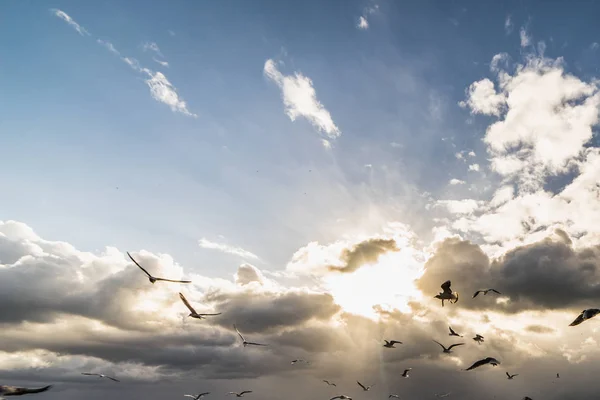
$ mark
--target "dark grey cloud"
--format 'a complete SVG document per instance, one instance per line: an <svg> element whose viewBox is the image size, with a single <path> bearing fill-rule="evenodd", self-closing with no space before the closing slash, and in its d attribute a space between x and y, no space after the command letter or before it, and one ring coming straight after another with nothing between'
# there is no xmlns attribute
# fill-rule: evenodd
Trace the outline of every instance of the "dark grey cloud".
<svg viewBox="0 0 600 400"><path fill-rule="evenodd" d="M468 241L451 238L440 244L434 256L429 259L425 265L425 273L416 284L424 293L434 295L441 290L439 285L449 278L452 282L452 288L460 293L459 307L480 309L487 308L508 312L517 312L528 309L560 309L585 308L600 301L600 247L596 246L579 249L574 249L568 240L554 240L550 238L528 245L521 246L509 251L499 259L491 261L479 246ZM477 289L494 288L511 299L508 303L496 303L497 295L491 293L486 296L480 295L474 299L470 298Z"/></svg>
<svg viewBox="0 0 600 400"><path fill-rule="evenodd" d="M396 242L392 239L372 238L359 243L348 249L344 249L340 257L343 265L339 266L329 266L329 270L338 272L347 273L354 272L362 266L366 264L375 263L381 255L390 252L399 251Z"/></svg>

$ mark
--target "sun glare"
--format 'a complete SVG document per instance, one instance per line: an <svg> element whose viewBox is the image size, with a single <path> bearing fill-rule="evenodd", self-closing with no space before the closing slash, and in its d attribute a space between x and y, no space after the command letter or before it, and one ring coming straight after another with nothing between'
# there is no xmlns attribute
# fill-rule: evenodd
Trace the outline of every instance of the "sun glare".
<svg viewBox="0 0 600 400"><path fill-rule="evenodd" d="M339 273L327 275L323 279L324 285L344 311L364 316L369 318L376 319L378 315L373 306L380 306L386 309L397 309L403 312L411 311L408 302L412 299L419 299L422 295L413 282L423 274L422 263L422 256L419 251L405 246L401 251L382 255L377 263L363 266L353 273Z"/></svg>

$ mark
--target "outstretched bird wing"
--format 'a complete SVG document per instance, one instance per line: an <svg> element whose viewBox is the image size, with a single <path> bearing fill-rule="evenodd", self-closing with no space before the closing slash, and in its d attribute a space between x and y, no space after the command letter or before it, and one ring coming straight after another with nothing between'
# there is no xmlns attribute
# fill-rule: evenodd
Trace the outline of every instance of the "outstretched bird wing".
<svg viewBox="0 0 600 400"><path fill-rule="evenodd" d="M362 384L358 381L357 380L357 384L363 388L363 390L367 390L367 388Z"/></svg>
<svg viewBox="0 0 600 400"><path fill-rule="evenodd" d="M252 393L252 391L243 391L239 394L242 395L248 393Z"/></svg>
<svg viewBox="0 0 600 400"><path fill-rule="evenodd" d="M244 343L245 341L245 340L242 334L240 333L235 324L233 326L239 336Z"/></svg>
<svg viewBox="0 0 600 400"><path fill-rule="evenodd" d="M185 305L190 311L191 313L196 314L197 314L195 310L187 300L185 297L182 293L179 293L179 296L182 301Z"/></svg>
<svg viewBox="0 0 600 400"><path fill-rule="evenodd" d="M575 326L581 324L584 320L585 322L584 312L581 312L578 316L569 326Z"/></svg>
<svg viewBox="0 0 600 400"><path fill-rule="evenodd" d="M481 294L482 290L479 290L475 292L473 296L473 298L477 297L479 294L480 292Z"/></svg>
<svg viewBox="0 0 600 400"><path fill-rule="evenodd" d="M266 344L264 344L252 342L246 342L247 345L263 346L269 346Z"/></svg>
<svg viewBox="0 0 600 400"><path fill-rule="evenodd" d="M121 381L117 379L109 376L104 376L107 378L111 380L116 382L120 382Z"/></svg>
<svg viewBox="0 0 600 400"><path fill-rule="evenodd" d="M459 335L450 327L449 326L449 330L452 335Z"/></svg>
<svg viewBox="0 0 600 400"><path fill-rule="evenodd" d="M448 347L448 350L453 349L451 348L458 346L466 344L464 343L459 343L457 344L453 344Z"/></svg>
<svg viewBox="0 0 600 400"><path fill-rule="evenodd" d="M470 367L466 369L468 371L479 367L488 363L489 363L489 360L487 359L483 359L478 361L477 361L470 366Z"/></svg>
<svg viewBox="0 0 600 400"><path fill-rule="evenodd" d="M152 277L152 275L146 270L133 258L129 252L127 252L127 254L132 261L149 277Z"/></svg>
<svg viewBox="0 0 600 400"><path fill-rule="evenodd" d="M223 313L200 313L197 315L204 316L213 316L220 315Z"/></svg>
<svg viewBox="0 0 600 400"><path fill-rule="evenodd" d="M502 294L500 292L494 289L488 289L491 291L498 294Z"/></svg>
<svg viewBox="0 0 600 400"><path fill-rule="evenodd" d="M54 385L49 385L44 387L38 388L29 388L9 386L0 386L0 395L10 396L11 395L20 395L38 393L46 391L50 389Z"/></svg>
<svg viewBox="0 0 600 400"><path fill-rule="evenodd" d="M402 342L400 341L392 340L389 342L391 345L396 344L402 344Z"/></svg>
<svg viewBox="0 0 600 400"><path fill-rule="evenodd" d="M445 350L447 350L445 346L435 340L432 340L439 345Z"/></svg>
<svg viewBox="0 0 600 400"><path fill-rule="evenodd" d="M173 280L164 278L160 278L156 277L154 278L158 281L164 281L176 283L191 283L191 281L187 280Z"/></svg>

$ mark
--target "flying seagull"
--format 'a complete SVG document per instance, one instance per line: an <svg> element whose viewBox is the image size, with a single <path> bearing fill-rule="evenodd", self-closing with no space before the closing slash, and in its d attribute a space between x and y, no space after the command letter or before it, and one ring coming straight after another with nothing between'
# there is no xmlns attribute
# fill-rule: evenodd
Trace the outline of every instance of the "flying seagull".
<svg viewBox="0 0 600 400"><path fill-rule="evenodd" d="M560 376L558 372L556 375L557 378L560 378Z"/></svg>
<svg viewBox="0 0 600 400"><path fill-rule="evenodd" d="M116 382L120 382L120 381L114 378L103 374L95 373L91 373L83 372L82 375L91 376L97 376L101 378L106 378Z"/></svg>
<svg viewBox="0 0 600 400"><path fill-rule="evenodd" d="M29 388L10 386L6 386L0 385L0 396L18 396L28 394L32 394L37 393L44 392L50 389L54 385L49 385L44 387L38 388Z"/></svg>
<svg viewBox="0 0 600 400"><path fill-rule="evenodd" d="M600 309L587 309L582 311L579 315L569 326L574 326L578 325L587 320L594 317L595 316L600 313Z"/></svg>
<svg viewBox="0 0 600 400"><path fill-rule="evenodd" d="M399 400L399 395L395 394L391 394L388 396L388 400L390 398L398 398Z"/></svg>
<svg viewBox="0 0 600 400"><path fill-rule="evenodd" d="M191 283L191 281L175 280L168 279L156 277L153 276L146 270L131 256L129 252L127 252L127 254L132 261L148 276L149 281L153 284L157 281L164 281L178 283Z"/></svg>
<svg viewBox="0 0 600 400"><path fill-rule="evenodd" d="M472 339L477 342L479 343L477 344L482 344L480 343L484 342L484 337L478 334L476 334L476 336Z"/></svg>
<svg viewBox="0 0 600 400"><path fill-rule="evenodd" d="M233 392L229 392L229 394L233 394L234 395L237 397L243 397L244 395L244 394L248 393L252 393L252 391L243 391L239 393Z"/></svg>
<svg viewBox="0 0 600 400"><path fill-rule="evenodd" d="M449 336L453 336L462 337L464 336L458 334L453 330L451 326L449 328L450 334L449 332Z"/></svg>
<svg viewBox="0 0 600 400"><path fill-rule="evenodd" d="M357 380L357 384L365 391L369 391L374 385L375 384L368 386L366 386L366 387L358 381Z"/></svg>
<svg viewBox="0 0 600 400"><path fill-rule="evenodd" d="M484 295L488 295L486 294L491 291L492 292L499 294L501 294L500 292L494 289L490 288L491 289L485 289L476 291L473 296L474 299L476 297L480 294L478 293L483 293Z"/></svg>
<svg viewBox="0 0 600 400"><path fill-rule="evenodd" d="M344 400L352 400L352 398L348 396L344 395L340 395L336 396L330 399L331 400L339 399Z"/></svg>
<svg viewBox="0 0 600 400"><path fill-rule="evenodd" d="M189 317L200 319L205 319L205 316L212 316L221 315L221 313L197 313L196 311L190 304L182 293L179 293L179 296L182 301L190 311Z"/></svg>
<svg viewBox="0 0 600 400"><path fill-rule="evenodd" d="M235 324L233 326L236 331L241 339L244 347L245 347L249 345L258 346L267 346L266 344L262 344L253 342L250 342L246 341L242 334L240 333Z"/></svg>
<svg viewBox="0 0 600 400"><path fill-rule="evenodd" d="M514 374L512 375L507 372L506 373L506 374L509 380L511 380L515 377L519 375L520 374Z"/></svg>
<svg viewBox="0 0 600 400"><path fill-rule="evenodd" d="M409 373L412 369L413 368L408 368L407 370L406 368L401 376L405 378L409 378Z"/></svg>
<svg viewBox="0 0 600 400"><path fill-rule="evenodd" d="M206 395L210 394L210 392L204 392L206 393L201 393L196 396L188 394L185 394L184 397L190 397L194 399L194 400L198 400L202 397Z"/></svg>
<svg viewBox="0 0 600 400"><path fill-rule="evenodd" d="M434 340L432 340L443 348L443 352L448 354L452 352L451 348L462 345L466 344L464 343L453 344L446 348L444 345Z"/></svg>
<svg viewBox="0 0 600 400"><path fill-rule="evenodd" d="M526 396L521 400L533 400L533 399L527 396Z"/></svg>
<svg viewBox="0 0 600 400"><path fill-rule="evenodd" d="M458 293L456 292L452 292L451 287L450 289L451 283L450 279L441 285L441 288L444 290L437 295L433 297L439 299L442 301L442 306L444 306L444 301L447 300L451 302L449 303L456 303L458 300Z"/></svg>
<svg viewBox="0 0 600 400"><path fill-rule="evenodd" d="M296 360L292 360L291 363L292 365L297 363L300 362L305 362L306 364L310 364L310 362L303 359L294 359Z"/></svg>
<svg viewBox="0 0 600 400"><path fill-rule="evenodd" d="M332 386L337 386L335 383L331 382L330 382L327 380L323 380L323 383L324 381L327 385Z"/></svg>
<svg viewBox="0 0 600 400"><path fill-rule="evenodd" d="M435 394L435 396L441 398L447 397L452 393L450 392L442 394Z"/></svg>
<svg viewBox="0 0 600 400"><path fill-rule="evenodd" d="M384 339L385 343L383 346L383 347L390 348L395 348L394 344L402 344L402 342L394 340L389 341Z"/></svg>
<svg viewBox="0 0 600 400"><path fill-rule="evenodd" d="M474 369L486 364L490 364L494 366L496 366L501 363L496 359L492 357L487 357L487 358L477 361L472 365L468 368L465 370L468 371Z"/></svg>

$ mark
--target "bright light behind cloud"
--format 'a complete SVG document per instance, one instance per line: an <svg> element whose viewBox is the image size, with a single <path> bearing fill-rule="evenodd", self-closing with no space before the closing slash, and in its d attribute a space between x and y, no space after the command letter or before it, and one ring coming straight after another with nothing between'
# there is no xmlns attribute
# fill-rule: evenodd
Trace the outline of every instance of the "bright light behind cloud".
<svg viewBox="0 0 600 400"><path fill-rule="evenodd" d="M350 274L329 274L322 278L323 286L331 293L335 300L345 311L371 318L377 319L377 314L373 306L379 306L387 310L397 309L404 312L410 312L409 300L419 300L422 296L413 282L422 275L422 264L419 260L424 254L412 248L404 248L399 252L381 255L377 263L364 266L360 269Z"/></svg>

